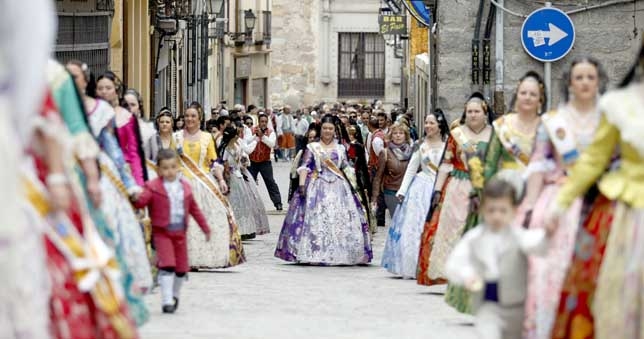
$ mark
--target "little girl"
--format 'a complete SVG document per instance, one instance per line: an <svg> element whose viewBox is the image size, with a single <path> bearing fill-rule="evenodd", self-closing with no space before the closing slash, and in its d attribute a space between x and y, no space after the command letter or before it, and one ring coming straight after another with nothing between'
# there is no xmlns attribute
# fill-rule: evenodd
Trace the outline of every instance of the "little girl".
<svg viewBox="0 0 644 339"><path fill-rule="evenodd" d="M176 151L169 149L162 149L157 156L157 161L159 177L146 183L143 192L132 203L138 208L148 207L152 225L152 238L157 254L158 279L161 291L162 303L162 312L167 313L174 313L179 303L179 293L183 280L189 269L186 235L189 215L193 217L206 235L206 241L210 240L210 230L204 216L196 203L189 183L178 177L179 167Z"/></svg>
<svg viewBox="0 0 644 339"><path fill-rule="evenodd" d="M450 255L446 264L446 274L451 283L463 286L472 293L472 308L476 316L475 327L480 338L491 339L512 339L521 338L527 282L527 255L536 254L544 254L547 250L547 237L551 233L550 229L526 229L512 224L523 193L523 182L516 172L504 171L499 173L486 184L483 191L483 199L481 211L484 222L466 233Z"/></svg>

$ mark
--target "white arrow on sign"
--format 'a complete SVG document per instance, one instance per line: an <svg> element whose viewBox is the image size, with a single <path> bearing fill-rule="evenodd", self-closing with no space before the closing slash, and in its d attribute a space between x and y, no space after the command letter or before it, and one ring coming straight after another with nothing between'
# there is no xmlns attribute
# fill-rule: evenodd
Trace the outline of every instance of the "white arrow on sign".
<svg viewBox="0 0 644 339"><path fill-rule="evenodd" d="M567 33L551 23L548 23L549 31L538 30L536 31L528 31L528 37L533 39L534 46L537 47L541 46L545 44L545 39L548 38L548 46L552 46L569 35Z"/></svg>

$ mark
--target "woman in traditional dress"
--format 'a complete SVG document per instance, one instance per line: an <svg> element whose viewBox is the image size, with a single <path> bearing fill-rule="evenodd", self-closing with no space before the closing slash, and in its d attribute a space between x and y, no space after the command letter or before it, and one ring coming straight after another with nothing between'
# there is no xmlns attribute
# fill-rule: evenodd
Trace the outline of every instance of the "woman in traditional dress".
<svg viewBox="0 0 644 339"><path fill-rule="evenodd" d="M641 134L644 129L644 112L642 75L644 71L644 46L642 46L637 61L618 89L604 95L599 102L600 122L592 142L569 171L569 178L560 190L546 218L546 223L555 223L576 200L598 180L598 189L601 194L577 235L574 254L562 291L553 338L644 338L644 310L641 306L644 298L644 219L644 144ZM620 152L620 162L606 170L616 149Z"/></svg>
<svg viewBox="0 0 644 339"><path fill-rule="evenodd" d="M183 115L179 115L176 119L174 125L174 131L180 131L184 129L185 127L185 120Z"/></svg>
<svg viewBox="0 0 644 339"><path fill-rule="evenodd" d="M254 218L256 227L255 231L256 235L264 235L270 233L270 226L264 203L259 193L257 182L254 180L244 180L244 182L249 188L252 206L251 212ZM234 122L234 123L237 128L239 139L237 142L243 154L239 168L245 178L253 178L248 168L250 164L249 154L253 151L256 146L252 144L254 140L252 137L252 130L242 123L240 118ZM247 137L249 134L251 137Z"/></svg>
<svg viewBox="0 0 644 339"><path fill-rule="evenodd" d="M100 181L101 189L105 197L100 207L102 214L98 218L105 222L97 221L97 225L102 236L115 247L118 260L126 267L122 281L131 310L137 324L142 325L147 319L149 315L142 299L142 294L150 290L153 284L150 265L147 254L144 236L132 205L129 201L129 197L141 191L133 178L116 139L115 134L115 115L114 110L107 102L92 98L94 85L90 71L86 64L72 59L67 65L69 72L74 75L76 85L82 97L83 104L92 133L98 141L101 151L98 158L102 174ZM109 89L104 87L103 91L109 95Z"/></svg>
<svg viewBox="0 0 644 339"><path fill-rule="evenodd" d="M382 192L384 195L385 204L391 218L393 218L394 213L400 202L396 195L400 187L413 151L408 127L399 123L395 123L389 127L388 144L380 155L376 174L373 181L371 202L375 211L378 195Z"/></svg>
<svg viewBox="0 0 644 339"><path fill-rule="evenodd" d="M414 146L414 151L403 179L401 186L396 195L402 203L394 214L385 245L381 265L391 273L410 279L416 278L421 236L426 217L430 207L432 194L439 164L445 147L445 140L449 132L449 128L445 117L439 109L425 118L425 138Z"/></svg>
<svg viewBox="0 0 644 339"><path fill-rule="evenodd" d="M241 240L236 220L230 204L224 194L228 192L228 188L223 176L223 167L215 163L216 161L215 143L210 133L204 132L200 128L202 118L196 108L190 106L185 112L185 128L174 133L170 147L176 148L180 155L180 161L183 171L184 178L191 183L197 203L205 215L212 232L212 238L210 242L206 242L199 227L188 227L189 256L192 268L222 268L234 266L245 262ZM161 140L167 139L167 132L160 132L159 136Z"/></svg>
<svg viewBox="0 0 644 339"><path fill-rule="evenodd" d="M27 1L3 3L0 18L3 23L0 28L0 84L0 134L0 152L2 159L0 170L0 247L0 272L4 272L0 280L0 339L49 338L49 308L50 287L43 243L43 224L41 218L30 218L29 206L25 201L25 195L20 186L21 164L29 158L26 152L35 137L34 124L40 110L47 80L43 76L49 55L52 51L56 32L54 3L50 1ZM51 183L57 187L50 190L52 200L58 202L53 208L59 209L68 205L68 192L65 183ZM44 137L52 130L41 124L40 136ZM51 147L52 143L43 140L40 144ZM32 20L36 20L39 24L34 26Z"/></svg>
<svg viewBox="0 0 644 339"><path fill-rule="evenodd" d="M61 64L50 64L48 78L60 107L65 110L62 120L56 109L53 97L48 97L41 116L47 121L43 128L56 138L47 141L46 153L32 152L34 163L22 172L26 196L38 218L47 222L45 242L51 284L50 325L51 335L56 338L138 338L134 322L129 313L127 303L122 299L123 293L120 280L123 267L114 256L114 251L104 242L96 228L94 212L87 209L92 206L87 200L86 174L80 171L76 161L79 157L76 146L70 151L62 147L56 150L55 145L66 145L69 139L85 140L83 157L93 153L94 160L98 153L98 147L93 139L76 137L90 134L73 81ZM69 203L64 210L56 210L56 206L60 206L60 201L52 202L50 192L56 183L63 183L70 190Z"/></svg>
<svg viewBox="0 0 644 339"><path fill-rule="evenodd" d="M140 129L137 117L125 108L120 106L121 97L123 96L124 86L120 80L113 72L108 71L97 78L96 94L111 105L115 111L116 133L121 148L126 161L129 165L134 179L137 185L142 186L147 180L147 172L144 159Z"/></svg>
<svg viewBox="0 0 644 339"><path fill-rule="evenodd" d="M274 256L292 262L326 265L352 265L369 263L372 258L372 252L366 215L357 195L342 170L351 171L352 169L347 160L345 147L335 140L337 118L327 114L323 119L320 142L310 143L305 151L302 166L298 169L299 177L299 188L290 203Z"/></svg>
<svg viewBox="0 0 644 339"><path fill-rule="evenodd" d="M472 189L470 161L474 159L483 159L492 132L491 121L491 112L481 93L474 93L465 104L463 113L450 132L443 158L440 164L434 188L430 210L421 238L421 246L419 252L417 282L423 285L443 284L447 282L444 273L444 266L448 256L463 233L465 227L468 211L468 197Z"/></svg>
<svg viewBox="0 0 644 339"><path fill-rule="evenodd" d="M583 151L591 142L599 122L600 115L597 106L598 95L603 91L606 77L597 61L590 58L582 58L574 61L565 76L564 103L557 109L542 115L542 123L537 133L535 148L527 170L528 178L527 191L522 206L525 213L525 221L519 223L532 228L544 227L544 218L548 207L567 178L565 170L572 166ZM541 339L550 338L564 278L572 255L574 240L580 220L582 208L582 199L578 198L566 214L559 219L557 231L551 236L548 254L544 256L533 256L529 258L529 275L524 339Z"/></svg>
<svg viewBox="0 0 644 339"><path fill-rule="evenodd" d="M254 204L253 193L247 183L251 177L246 176L242 171L243 165L242 166L243 158L247 157L244 152L240 143L238 128L233 125L226 128L222 131L217 153L222 156L218 160L224 168L224 175L229 191L227 196L233 210L236 220L240 226L240 231L242 240L246 240L255 238L258 227L253 211L258 208Z"/></svg>
<svg viewBox="0 0 644 339"><path fill-rule="evenodd" d="M163 107L156 116L155 121L156 132L154 135L144 142L143 147L146 159L153 169L156 165L157 160L156 157L160 149L176 148L173 137L174 119L173 115L168 108ZM155 175L154 173L150 173L151 175Z"/></svg>
<svg viewBox="0 0 644 339"><path fill-rule="evenodd" d="M377 223L374 216L369 209L370 204L369 199L371 195L372 185L369 176L366 157L366 153L363 140L359 132L359 128L355 125L351 125L346 129L349 138L348 155L349 162L354 169L355 177L356 180L354 189L358 192L361 202L367 213L371 235L375 234L377 230Z"/></svg>
<svg viewBox="0 0 644 339"><path fill-rule="evenodd" d="M541 122L540 115L545 108L546 102L545 86L541 77L535 72L529 70L520 80L511 103L512 112L498 118L493 122L494 132L491 138L484 163L474 159L470 166L476 168L475 172L477 179L472 178L473 188L470 197L470 210L464 233L478 224L478 207L480 200L480 195L485 181L501 170L511 170L524 173L528 165L535 141L537 129ZM468 292L462 288L449 285L445 297L448 303L460 312L469 313L471 309ZM517 215L523 215L520 211ZM519 211L524 209L520 206Z"/></svg>
<svg viewBox="0 0 644 339"><path fill-rule="evenodd" d="M494 131L486 156L484 167L484 180L488 179L501 170L517 170L523 173L528 166L533 149L537 129L541 123L540 115L545 109L546 102L545 85L540 75L530 70L520 80L511 104L512 112L498 118L493 123Z"/></svg>
<svg viewBox="0 0 644 339"><path fill-rule="evenodd" d="M146 121L145 111L142 97L140 93L134 89L130 88L127 89L123 98L124 104L129 111L138 119L138 123L140 130L141 141L144 142L150 139L156 132L153 123Z"/></svg>

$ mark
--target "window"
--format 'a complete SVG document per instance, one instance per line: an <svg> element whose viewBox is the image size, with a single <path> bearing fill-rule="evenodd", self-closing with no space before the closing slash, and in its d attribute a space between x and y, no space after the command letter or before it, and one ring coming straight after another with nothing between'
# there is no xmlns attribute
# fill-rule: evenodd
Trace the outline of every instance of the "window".
<svg viewBox="0 0 644 339"><path fill-rule="evenodd" d="M385 46L384 39L377 33L339 33L338 87L338 97L383 97L385 88Z"/></svg>
<svg viewBox="0 0 644 339"><path fill-rule="evenodd" d="M110 17L108 12L77 12L73 13L58 13L58 27L55 56L62 64L72 59L80 60L88 64L93 73L97 74L101 74L109 68L109 33Z"/></svg>

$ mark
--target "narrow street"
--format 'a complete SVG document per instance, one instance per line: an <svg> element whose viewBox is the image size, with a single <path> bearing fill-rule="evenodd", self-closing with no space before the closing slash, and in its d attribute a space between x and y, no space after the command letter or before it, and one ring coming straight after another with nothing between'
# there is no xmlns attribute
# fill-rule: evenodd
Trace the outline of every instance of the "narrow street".
<svg viewBox="0 0 644 339"><path fill-rule="evenodd" d="M443 302L444 287L427 287L417 285L415 281L394 278L379 266L387 231L380 229L374 240L374 259L369 267L316 267L288 264L272 256L284 215L276 214L260 179L260 190L269 214L272 233L244 243L248 263L230 269L191 273L182 291L180 307L174 315L162 314L157 290L146 298L152 318L141 330L142 339L209 339L213 338L228 339L307 338L311 339L362 338L398 338L411 339L418 338L463 339L474 338L472 317L459 314ZM274 165L275 174L284 201L288 190L289 163L281 162Z"/></svg>

